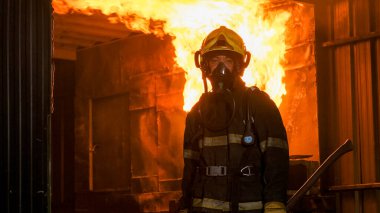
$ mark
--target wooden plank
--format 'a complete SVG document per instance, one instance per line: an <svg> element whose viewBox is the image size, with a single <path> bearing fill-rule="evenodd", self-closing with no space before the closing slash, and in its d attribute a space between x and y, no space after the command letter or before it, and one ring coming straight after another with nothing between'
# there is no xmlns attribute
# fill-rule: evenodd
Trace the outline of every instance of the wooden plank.
<svg viewBox="0 0 380 213"><path fill-rule="evenodd" d="M316 47L317 81L317 90L318 112L319 141L320 153L320 159L324 160L333 149L332 147L337 139L336 134L336 124L335 114L336 108L334 102L335 102L334 91L335 86L334 85L333 59L332 50L322 47L322 43L327 40L331 39L331 34L332 30L331 23L332 25L331 17L331 1L325 0L316 2L314 14L328 14L325 16L315 16L316 27L315 30ZM328 170L321 180L321 186L323 191L328 186L335 176L331 170Z"/></svg>
<svg viewBox="0 0 380 213"><path fill-rule="evenodd" d="M370 16L369 9L368 0L352 0L353 4L352 10L353 26L353 35L356 36L367 35L370 31Z"/></svg>
<svg viewBox="0 0 380 213"><path fill-rule="evenodd" d="M368 34L361 36L351 37L340 39L335 40L331 41L324 42L323 45L325 47L333 47L345 45L361 42L376 38L380 38L380 32L372 32Z"/></svg>
<svg viewBox="0 0 380 213"><path fill-rule="evenodd" d="M54 49L66 49L64 50L73 51L71 50L76 51L78 48L79 47L75 44L70 44L72 45L59 43L53 41L54 43Z"/></svg>
<svg viewBox="0 0 380 213"><path fill-rule="evenodd" d="M367 191L363 191L363 199L364 203L363 210L364 213L369 212L380 212L377 210L380 210L379 205L379 200L378 196L379 190L365 190Z"/></svg>
<svg viewBox="0 0 380 213"><path fill-rule="evenodd" d="M89 47L95 45L95 41L90 40L76 39L61 37L55 37L54 39L54 43L64 46L66 45L71 46L77 46L78 48Z"/></svg>
<svg viewBox="0 0 380 213"><path fill-rule="evenodd" d="M130 132L129 123L125 121L129 121L128 100L128 93L124 93L95 99L92 99L92 114L90 114L92 122L92 147L90 147L90 153L92 153L93 169L93 191L105 191L124 190L128 191L130 189L131 175L131 167Z"/></svg>
<svg viewBox="0 0 380 213"><path fill-rule="evenodd" d="M371 58L370 45L369 41L364 43L357 44L354 46L355 68L355 74L354 79L355 83L354 88L355 92L356 122L356 130L357 140L360 145L361 175L363 183L376 181L375 172L374 142L373 109L372 79L371 70Z"/></svg>
<svg viewBox="0 0 380 213"><path fill-rule="evenodd" d="M349 1L347 0L337 0L333 2L333 27L334 39L339 39L346 38L350 36L350 29L349 8Z"/></svg>
<svg viewBox="0 0 380 213"><path fill-rule="evenodd" d="M72 25L78 25L88 27L94 27L103 29L107 29L117 31L121 31L126 33L129 32L129 31L123 23L112 23L108 20L109 16L95 14L95 15L73 14L62 15L58 14L54 14L54 22L60 24L65 23L63 24Z"/></svg>
<svg viewBox="0 0 380 213"><path fill-rule="evenodd" d="M334 66L333 73L336 84L334 88L334 100L330 106L336 108L336 117L332 117L332 119L336 119L336 134L337 139L334 141L340 141L345 137L353 138L352 132L353 126L352 103L351 85L352 62L350 46L343 46L335 48L333 63ZM328 31L332 31L332 39L335 40L349 37L351 25L350 21L349 0L337 0L332 2L332 25L330 29L325 29ZM354 175L353 174L355 170L355 163L353 155L351 154L348 156L344 156L334 167L334 171L332 177L332 185L346 183L352 183ZM344 195L340 197L338 205L342 212L351 212L354 208L354 195ZM347 167L347 165L352 165L352 167ZM356 144L355 140L352 141Z"/></svg>
<svg viewBox="0 0 380 213"><path fill-rule="evenodd" d="M376 173L375 152L374 145L375 147L374 122L374 109L373 94L372 67L370 42L362 42L354 45L355 69L354 77L355 85L354 84L355 97L356 129L355 127L356 135L356 140L359 142L360 148L361 183L376 182ZM364 212L376 212L376 196L372 193L368 192L358 193L358 202Z"/></svg>
<svg viewBox="0 0 380 213"><path fill-rule="evenodd" d="M54 30L54 39L57 38L61 37L73 39L89 40L92 41L99 43L99 42L103 43L115 39L115 36L110 35L104 36L98 36L83 34L75 32L69 31L64 31L58 28Z"/></svg>
<svg viewBox="0 0 380 213"><path fill-rule="evenodd" d="M380 131L379 133L380 125L380 39L377 39L375 42L376 47L375 48L374 65L375 63L374 73L375 73L377 77L376 81L377 85L377 90L375 96L376 98L377 96L377 120L376 124L375 129L377 129L376 134L375 150L380 150ZM379 32L380 30L380 0L373 0L371 8L373 9L373 17L371 20L373 21L373 25L372 30ZM376 174L378 181L380 178L380 153L376 152ZM378 213L380 210L380 195L378 190L377 193L377 198L376 203L378 204L377 207Z"/></svg>
<svg viewBox="0 0 380 213"><path fill-rule="evenodd" d="M376 79L377 89L374 95L377 99L377 108L375 109L377 113L377 121L375 124L375 135L376 133L375 140L375 144L374 149L376 150L380 150L380 131L379 133L380 125L380 39L378 39L375 43L375 53L373 57L374 62L375 66L374 70L375 76L378 78ZM376 152L375 153L375 157L376 165L375 167L377 180L379 180L380 178L380 152L378 151ZM375 201L378 205L377 204L378 213L380 210L380 198L379 191L377 191L376 201ZM380 0L377 0L378 6L378 12L380 9ZM380 14L378 14L378 17L380 17Z"/></svg>
<svg viewBox="0 0 380 213"><path fill-rule="evenodd" d="M315 0L294 0L292 1L303 3L315 4Z"/></svg>
<svg viewBox="0 0 380 213"><path fill-rule="evenodd" d="M336 83L336 102L338 110L337 109L338 129L338 141L343 141L348 138L353 138L353 119L352 110L351 76L351 72L352 66L351 61L350 46L343 46L335 49L334 54L335 65ZM354 182L354 171L355 163L354 159L353 154L350 154L343 156L341 161L337 162L336 166L334 167L336 175L334 184L346 184ZM353 166L346 166L351 165Z"/></svg>
<svg viewBox="0 0 380 213"><path fill-rule="evenodd" d="M54 25L55 30L58 30L58 32L63 29L64 30L67 32L73 31L76 32L79 28L81 33L84 30L89 30L93 35L94 33L92 32L98 31L100 36L101 35L104 36L104 32L108 34L108 37L110 37L110 35L122 35L124 38L127 34L128 35L131 33L128 31L121 30L115 29L111 29L97 25L93 25L73 24L68 24L64 22L60 22L56 21L55 20Z"/></svg>
<svg viewBox="0 0 380 213"><path fill-rule="evenodd" d="M372 10L372 16L371 20L373 21L372 25L373 23L372 31L380 32L380 0L373 0L371 1L372 5L370 7Z"/></svg>
<svg viewBox="0 0 380 213"><path fill-rule="evenodd" d="M376 182L374 183L357 184L343 185L332 186L328 189L331 191L348 191L365 190L369 190L380 189L380 183Z"/></svg>
<svg viewBox="0 0 380 213"><path fill-rule="evenodd" d="M376 108L377 114L377 120L376 124L375 129L379 130L380 128L380 40L379 38L376 42L376 52L374 57L376 57L374 59L376 63L376 68L375 72L377 77L376 81L377 85L377 89L374 97L377 97L377 110ZM378 152L376 152L376 170L377 178L380 179L380 153ZM375 150L380 150L380 133L379 131L375 131L376 134ZM380 202L380 197L379 199L379 204Z"/></svg>
<svg viewBox="0 0 380 213"><path fill-rule="evenodd" d="M94 29L96 29L100 31L106 31L112 33L123 34L127 34L131 32L125 27L123 28L116 27L118 28L113 28L108 26L110 25L114 25L111 23L98 23L90 20L86 20L81 22L71 22L64 20L56 19L58 20L54 20L55 27L68 26L75 28Z"/></svg>
<svg viewBox="0 0 380 213"><path fill-rule="evenodd" d="M130 34L129 33L121 31L110 30L93 26L91 27L77 25L73 25L63 24L57 23L56 28L55 30L63 32L73 32L81 34L84 34L92 36L105 37L113 36L117 38L121 38L126 37Z"/></svg>

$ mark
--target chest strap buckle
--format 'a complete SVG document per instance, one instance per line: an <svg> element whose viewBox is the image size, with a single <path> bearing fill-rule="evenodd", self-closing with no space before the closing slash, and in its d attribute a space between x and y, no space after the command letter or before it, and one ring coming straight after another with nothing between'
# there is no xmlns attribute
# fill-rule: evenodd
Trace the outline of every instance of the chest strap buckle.
<svg viewBox="0 0 380 213"><path fill-rule="evenodd" d="M227 174L227 167L225 166L207 166L206 168L205 166L206 176L226 176Z"/></svg>

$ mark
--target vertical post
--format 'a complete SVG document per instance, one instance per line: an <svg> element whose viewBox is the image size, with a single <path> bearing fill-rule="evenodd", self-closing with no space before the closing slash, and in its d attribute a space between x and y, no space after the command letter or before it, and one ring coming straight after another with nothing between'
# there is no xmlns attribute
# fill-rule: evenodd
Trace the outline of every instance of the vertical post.
<svg viewBox="0 0 380 213"><path fill-rule="evenodd" d="M51 71L51 18L52 12L50 0L2 0L0 4L0 98L0 162L1 166L0 177L0 204L2 212L50 212L50 118L52 106Z"/></svg>

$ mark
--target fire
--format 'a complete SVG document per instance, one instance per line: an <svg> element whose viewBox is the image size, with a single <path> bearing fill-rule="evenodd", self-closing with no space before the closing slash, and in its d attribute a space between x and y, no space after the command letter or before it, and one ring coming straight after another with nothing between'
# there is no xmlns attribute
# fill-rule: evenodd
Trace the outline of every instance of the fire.
<svg viewBox="0 0 380 213"><path fill-rule="evenodd" d="M286 49L285 38L286 22L290 16L289 12L281 11L266 13L261 5L269 1L233 0L217 0L213 1L193 0L114 0L110 1L98 0L53 0L53 7L55 12L61 14L72 12L78 12L90 15L97 11L109 16L112 23L117 21L125 23L126 27L132 30L141 31L145 33L152 33L159 37L168 34L174 36L173 44L176 50L176 63L186 71L186 83L184 91L184 110L188 112L203 93L203 86L200 70L195 67L194 60L194 53L200 48L202 41L208 33L222 25L234 30L244 39L247 48L252 54L252 60L242 78L248 86L256 85L268 93L278 106L282 103L282 96L286 94L285 85L282 80L285 74L281 64ZM161 26L155 27L153 21L161 21Z"/></svg>

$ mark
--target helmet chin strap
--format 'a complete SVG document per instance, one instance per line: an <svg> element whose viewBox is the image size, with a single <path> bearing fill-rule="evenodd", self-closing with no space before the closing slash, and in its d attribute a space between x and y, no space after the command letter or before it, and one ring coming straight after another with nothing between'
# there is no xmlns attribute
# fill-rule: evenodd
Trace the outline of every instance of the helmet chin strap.
<svg viewBox="0 0 380 213"><path fill-rule="evenodd" d="M234 75L233 71L228 69L225 65L224 63L220 62L217 67L213 70L212 71L210 75L208 75L209 80L210 79L212 86L213 92L221 92L227 90L231 90L233 85L234 80L236 76Z"/></svg>

